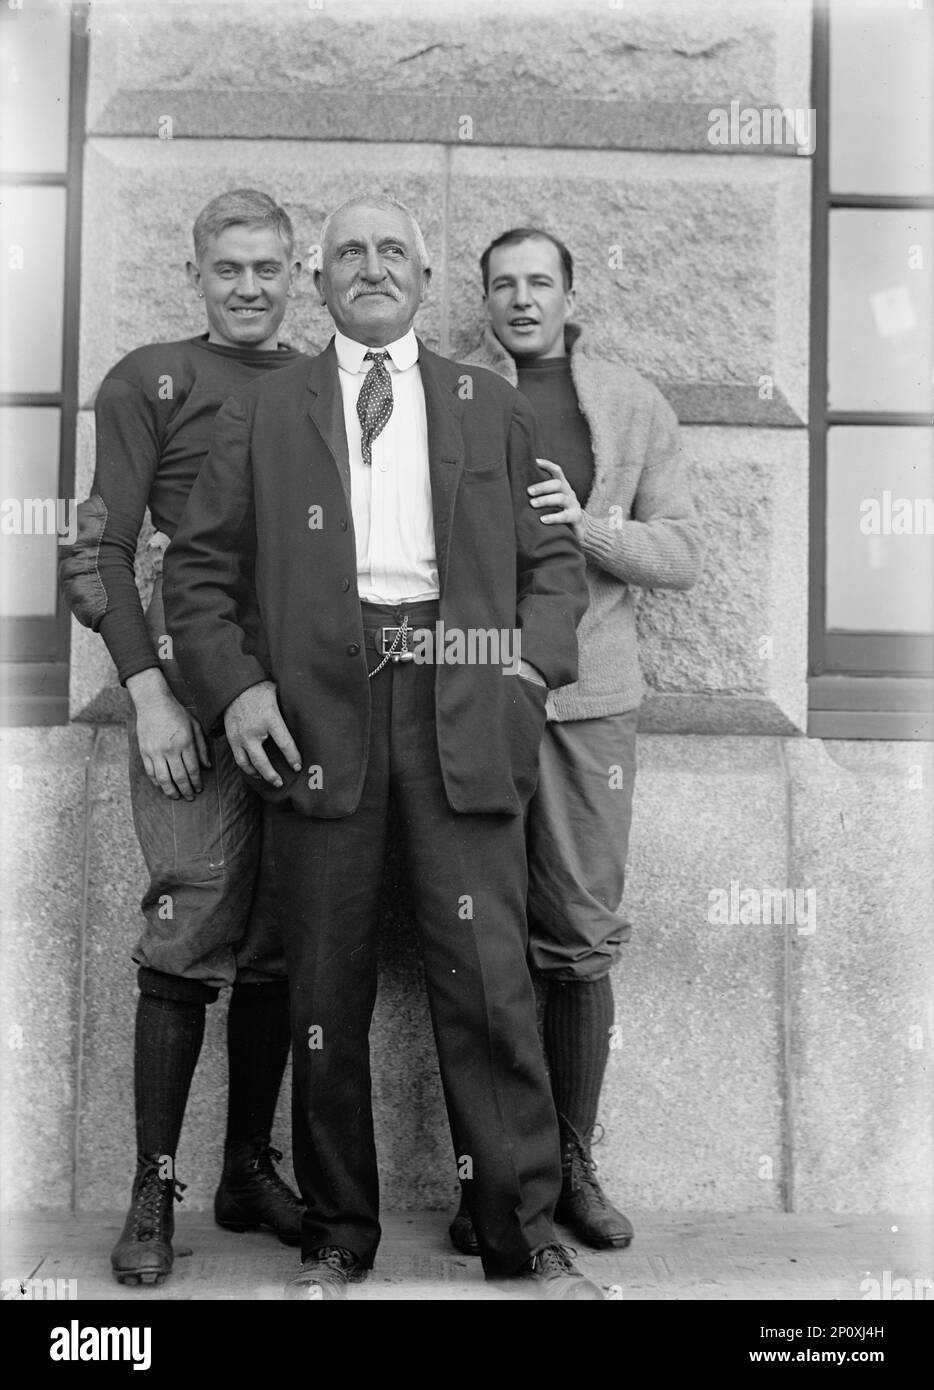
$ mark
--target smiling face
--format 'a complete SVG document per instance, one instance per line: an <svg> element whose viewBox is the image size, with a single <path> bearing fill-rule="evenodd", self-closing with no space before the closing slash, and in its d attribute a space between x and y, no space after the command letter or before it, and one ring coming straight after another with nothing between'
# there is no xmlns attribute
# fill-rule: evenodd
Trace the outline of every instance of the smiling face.
<svg viewBox="0 0 934 1390"><path fill-rule="evenodd" d="M411 220L401 209L360 203L339 209L329 227L322 251L322 267L315 272L315 282L322 304L326 305L338 330L353 340L376 349L402 338L409 330L430 277L430 270L422 265Z"/></svg>
<svg viewBox="0 0 934 1390"><path fill-rule="evenodd" d="M573 291L565 289L561 259L557 249L548 239L530 238L524 241L495 248L490 255L488 267L488 287L485 304L494 334L513 356L543 358L566 356L564 327L573 309L574 299Z"/></svg>
<svg viewBox="0 0 934 1390"><path fill-rule="evenodd" d="M267 350L276 349L278 341L278 331L285 313L290 286L302 267L297 260L289 264L287 248L273 228L234 225L209 238L203 255L197 265L189 261L187 268L190 281L204 297L209 329L207 341L228 346Z"/></svg>

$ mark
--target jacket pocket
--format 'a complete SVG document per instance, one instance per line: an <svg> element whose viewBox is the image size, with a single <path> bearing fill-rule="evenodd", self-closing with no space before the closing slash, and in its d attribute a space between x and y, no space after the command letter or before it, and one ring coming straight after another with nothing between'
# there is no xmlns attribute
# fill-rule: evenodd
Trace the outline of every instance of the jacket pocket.
<svg viewBox="0 0 934 1390"><path fill-rule="evenodd" d="M505 456L499 459L481 459L469 464L465 462L461 479L478 481L502 478L506 476L506 461Z"/></svg>

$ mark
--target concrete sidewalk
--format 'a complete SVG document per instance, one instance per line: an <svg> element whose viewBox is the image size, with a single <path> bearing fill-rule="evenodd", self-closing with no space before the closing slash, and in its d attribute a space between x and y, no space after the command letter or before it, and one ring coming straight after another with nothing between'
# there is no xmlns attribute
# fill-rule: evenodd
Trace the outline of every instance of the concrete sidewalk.
<svg viewBox="0 0 934 1390"><path fill-rule="evenodd" d="M931 1217L804 1215L758 1213L631 1215L638 1235L628 1251L603 1253L579 1250L578 1264L617 1300L934 1300L934 1235ZM298 1266L297 1253L265 1234L232 1235L217 1228L208 1213L185 1214L183 1207L177 1216L175 1269L162 1287L124 1287L110 1273L109 1252L122 1226L124 1212L72 1215L6 1214L0 1224L0 1275L3 1299L50 1297L139 1302L209 1300L279 1300L284 1282ZM448 1214L437 1212L385 1213L383 1241L370 1280L350 1290L350 1300L474 1300L514 1298L484 1284L479 1262L456 1254L447 1241Z"/></svg>

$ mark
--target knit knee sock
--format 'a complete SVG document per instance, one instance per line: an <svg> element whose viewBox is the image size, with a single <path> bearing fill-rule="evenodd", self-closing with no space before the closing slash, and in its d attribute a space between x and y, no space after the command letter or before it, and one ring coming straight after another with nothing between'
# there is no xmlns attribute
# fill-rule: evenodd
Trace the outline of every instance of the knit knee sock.
<svg viewBox="0 0 934 1390"><path fill-rule="evenodd" d="M175 1155L193 1075L203 1040L205 1017L205 1002L184 1001L145 994L140 994L136 1018L135 1053L135 1092L137 1145L139 1154Z"/></svg>
<svg viewBox="0 0 934 1390"><path fill-rule="evenodd" d="M600 1094L608 1057L610 1031L614 1015L613 993L609 977L605 976L595 981L565 982L552 981L548 987L544 1023L544 1040L556 1110L584 1137L589 1136L595 1125Z"/></svg>
<svg viewBox="0 0 934 1390"><path fill-rule="evenodd" d="M236 984L232 989L227 1026L229 1069L229 1090L226 1143L269 1137L290 1045L289 1000L287 982Z"/></svg>

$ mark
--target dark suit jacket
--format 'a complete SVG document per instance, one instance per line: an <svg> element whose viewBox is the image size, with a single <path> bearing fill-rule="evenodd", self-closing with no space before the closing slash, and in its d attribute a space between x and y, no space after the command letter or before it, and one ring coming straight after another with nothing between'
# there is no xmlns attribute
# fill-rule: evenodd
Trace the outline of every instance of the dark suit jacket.
<svg viewBox="0 0 934 1390"><path fill-rule="evenodd" d="M277 681L279 704L305 764L296 775L267 741L266 750L283 778L283 789L256 784L263 795L308 815L330 818L351 814L358 806L366 770L370 700L356 572L349 460L334 340L312 363L284 368L225 402L216 418L212 445L164 563L167 629L204 726L215 733L230 702L248 687L267 678ZM419 344L419 364L426 402L431 490L440 589L440 617L446 629L521 629L521 655L540 670L551 688L577 679L576 626L587 604L584 562L569 526L544 527L528 502L526 487L544 476L536 464L533 413L523 397L491 372L445 360ZM435 676L438 741L447 797L456 811L519 814L534 787L544 718L544 689L495 665L439 665Z"/></svg>

